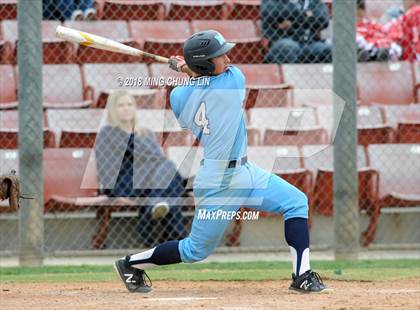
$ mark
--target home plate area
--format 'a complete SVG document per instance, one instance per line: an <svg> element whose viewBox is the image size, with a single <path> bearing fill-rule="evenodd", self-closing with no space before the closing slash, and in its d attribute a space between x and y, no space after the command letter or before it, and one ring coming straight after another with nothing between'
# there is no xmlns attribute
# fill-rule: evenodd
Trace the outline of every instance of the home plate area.
<svg viewBox="0 0 420 310"><path fill-rule="evenodd" d="M49 283L1 283L0 305L2 310L11 309L109 309L163 309L179 310L196 309L244 310L257 309L368 309L420 309L420 279L413 279L373 282L343 281L325 280L326 284L334 290L328 294L291 294L288 289L290 282L285 280L271 281L157 281L153 282L154 291L148 294L128 293L120 282Z"/></svg>

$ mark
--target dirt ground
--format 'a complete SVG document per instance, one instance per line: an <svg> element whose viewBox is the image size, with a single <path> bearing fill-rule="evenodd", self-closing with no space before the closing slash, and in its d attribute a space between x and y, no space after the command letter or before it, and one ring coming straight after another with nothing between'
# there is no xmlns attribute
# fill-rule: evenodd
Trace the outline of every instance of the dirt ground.
<svg viewBox="0 0 420 310"><path fill-rule="evenodd" d="M395 309L420 309L420 279L405 280L381 282L361 282L325 281L334 291L322 294L298 294L287 291L289 281L225 282L208 281L202 282L185 282L157 281L153 283L154 291L148 294L128 293L120 282L92 283L51 284L45 283L1 284L0 310L13 309L61 309L166 309L176 310L199 309L243 310L254 309Z"/></svg>

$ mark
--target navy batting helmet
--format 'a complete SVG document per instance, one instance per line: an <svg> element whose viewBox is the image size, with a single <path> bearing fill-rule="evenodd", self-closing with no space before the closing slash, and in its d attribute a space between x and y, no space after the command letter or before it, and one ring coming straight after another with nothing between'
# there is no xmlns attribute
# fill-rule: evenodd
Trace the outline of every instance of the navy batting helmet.
<svg viewBox="0 0 420 310"><path fill-rule="evenodd" d="M226 53L236 44L227 42L221 34L214 30L208 30L206 31L198 32L189 37L184 44L183 50L186 63L191 70L202 75L211 75L214 71L215 67L211 59L222 55Z"/></svg>

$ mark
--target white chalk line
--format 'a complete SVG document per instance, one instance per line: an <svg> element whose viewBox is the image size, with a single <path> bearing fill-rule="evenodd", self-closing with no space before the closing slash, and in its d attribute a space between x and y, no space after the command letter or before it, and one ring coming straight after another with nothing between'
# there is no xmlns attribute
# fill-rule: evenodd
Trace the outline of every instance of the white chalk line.
<svg viewBox="0 0 420 310"><path fill-rule="evenodd" d="M220 297L163 297L159 298L147 298L148 301L186 301L203 300L211 300L220 299Z"/></svg>

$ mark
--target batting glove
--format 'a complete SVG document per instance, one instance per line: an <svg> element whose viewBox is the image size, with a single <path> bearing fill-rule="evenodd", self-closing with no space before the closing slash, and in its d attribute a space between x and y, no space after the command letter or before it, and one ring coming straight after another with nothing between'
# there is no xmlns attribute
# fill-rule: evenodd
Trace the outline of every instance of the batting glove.
<svg viewBox="0 0 420 310"><path fill-rule="evenodd" d="M168 63L169 63L169 67L173 70L178 72L182 72L182 67L187 64L182 56L171 56Z"/></svg>

